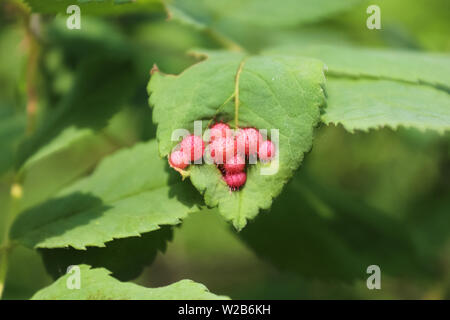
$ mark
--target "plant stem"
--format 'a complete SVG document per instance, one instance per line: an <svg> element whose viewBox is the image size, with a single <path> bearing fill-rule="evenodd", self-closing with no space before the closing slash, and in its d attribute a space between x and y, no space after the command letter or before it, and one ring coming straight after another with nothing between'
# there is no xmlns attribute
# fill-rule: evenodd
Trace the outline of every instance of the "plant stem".
<svg viewBox="0 0 450 320"><path fill-rule="evenodd" d="M38 39L41 34L41 29L40 14L32 14L27 6L19 0L10 0L5 2L9 12L21 21L25 31L24 42L28 51L28 57L26 65L26 88L27 100L26 111L27 119L26 134L31 135L34 130L38 105L37 102L36 75L39 57L39 46Z"/></svg>
<svg viewBox="0 0 450 320"><path fill-rule="evenodd" d="M0 246L0 300L4 289L8 266L8 255L11 248L11 242L9 236L9 231L13 221L18 211L19 201L22 196L22 188L20 184L14 182L11 187L10 196L10 203L9 208L3 218L3 238L2 242Z"/></svg>
<svg viewBox="0 0 450 320"><path fill-rule="evenodd" d="M35 85L35 76L37 68L39 52L39 45L36 37L40 33L39 16L30 14L30 10L20 1L16 0L6 2L12 13L22 20L25 30L25 42L28 47L28 57L26 75L27 107L26 106L27 120L27 125L26 134L31 134L34 130L34 125L37 108L37 97ZM16 173L10 191L10 201L9 208L5 214L0 224L3 228L3 238L0 244L0 300L3 294L8 268L8 256L12 248L12 245L9 236L10 229L19 208L19 201L22 197L22 187Z"/></svg>
<svg viewBox="0 0 450 320"><path fill-rule="evenodd" d="M6 275L7 271L7 265L8 265L7 261L7 257L6 248L2 248L4 247L0 248L0 299L1 299L3 292L5 284Z"/></svg>
<svg viewBox="0 0 450 320"><path fill-rule="evenodd" d="M26 135L31 135L34 131L38 106L37 102L36 77L36 73L38 64L39 52L39 46L35 35L39 33L40 25L39 15L30 15L25 23L26 33L25 39L28 46L28 58L26 70L26 79L27 103L26 107L27 119Z"/></svg>

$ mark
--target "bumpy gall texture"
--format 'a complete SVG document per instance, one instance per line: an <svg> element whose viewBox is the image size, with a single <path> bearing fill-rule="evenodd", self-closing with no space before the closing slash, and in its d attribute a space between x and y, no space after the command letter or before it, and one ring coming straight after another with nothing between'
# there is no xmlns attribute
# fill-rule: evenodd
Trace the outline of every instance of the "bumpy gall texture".
<svg viewBox="0 0 450 320"><path fill-rule="evenodd" d="M254 128L244 128L239 131L236 138L237 148L238 152L247 156L257 154L259 148L259 144L263 141L263 138L259 131Z"/></svg>
<svg viewBox="0 0 450 320"><path fill-rule="evenodd" d="M224 123L220 122L213 125L210 130L210 142L215 140L216 139L221 138L232 137L232 131L228 125Z"/></svg>
<svg viewBox="0 0 450 320"><path fill-rule="evenodd" d="M264 162L269 161L274 157L275 153L275 147L273 143L271 141L267 140L261 143L259 148L258 155L260 159L260 160Z"/></svg>
<svg viewBox="0 0 450 320"><path fill-rule="evenodd" d="M210 148L210 153L211 157L216 164L225 164L227 159L231 159L236 153L235 140L231 137L226 138L218 138L211 142L209 146Z"/></svg>
<svg viewBox="0 0 450 320"><path fill-rule="evenodd" d="M200 137L193 135L189 135L182 140L181 144L181 148L180 150L186 154L190 160L192 162L193 162L202 158L205 147L204 143L201 137Z"/></svg>
<svg viewBox="0 0 450 320"><path fill-rule="evenodd" d="M245 159L241 156L237 154L229 160L223 165L223 167L226 173L235 173L244 171L245 167Z"/></svg>
<svg viewBox="0 0 450 320"><path fill-rule="evenodd" d="M187 167L189 163L189 160L186 154L180 150L179 150L172 152L169 157L169 162L170 166L174 168L183 169Z"/></svg>
<svg viewBox="0 0 450 320"><path fill-rule="evenodd" d="M234 190L238 189L244 185L246 181L246 173L244 172L239 172L237 173L227 173L225 174L224 179L227 184L230 188L230 189Z"/></svg>
<svg viewBox="0 0 450 320"><path fill-rule="evenodd" d="M235 138L233 132L227 124L221 122L213 125L210 130L209 152L213 161L221 172L224 180L231 190L235 191L241 188L246 182L247 175L245 171L246 167L246 159L248 159L250 164L253 164L252 159L256 159L257 155L261 162L266 162L272 160L275 154L275 145L269 140L264 141L262 136L256 128L241 128ZM169 165L175 169L184 169L191 163L202 158L205 151L205 144L201 137L190 135L183 139L180 145L180 149L171 153L169 157Z"/></svg>

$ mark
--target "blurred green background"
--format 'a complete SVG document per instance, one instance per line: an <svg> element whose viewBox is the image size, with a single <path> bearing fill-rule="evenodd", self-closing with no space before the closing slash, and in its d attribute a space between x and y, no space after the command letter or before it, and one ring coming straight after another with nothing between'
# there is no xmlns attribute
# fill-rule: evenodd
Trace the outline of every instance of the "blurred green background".
<svg viewBox="0 0 450 320"><path fill-rule="evenodd" d="M134 281L145 286L161 286L186 278L205 284L214 293L227 295L234 299L378 299L383 298L450 299L450 136L402 128L395 131L388 129L350 134L341 127L323 126L317 129L313 149L307 156L297 175L274 204L271 212L264 212L238 235L214 210L193 214L174 230L172 241ZM193 48L222 48L224 40L207 31L168 20L162 5L155 3L136 12L82 15L82 30L68 30L65 26L66 14L31 14L21 2L4 0L0 2L0 214L4 214L10 207L9 193L14 174L14 164L22 156L17 151L18 145L34 130L55 121L48 134L55 136L64 126L51 118L62 108L71 109L75 120L77 112L94 112L96 98L83 100L92 90L108 96L110 115L107 125L82 136L76 145L30 168L24 182L24 197L20 207L27 208L44 200L79 177L89 174L103 156L123 147L154 138L155 131L145 89L153 63L166 73L178 73L197 61L187 51ZM367 1L317 23L280 29L265 27L229 29L229 36L253 53L271 45L296 42L347 43L375 47L391 47L417 51L450 52L449 1L398 0L394 1L375 1L382 9L382 30L376 32L365 27ZM4 299L27 299L36 291L52 282L39 253L18 246L12 252ZM371 264L379 264L382 272L382 290L367 290L365 268ZM102 88L102 79L117 79L114 90ZM37 107L36 114L30 114L30 93ZM69 97L81 93L79 100Z"/></svg>

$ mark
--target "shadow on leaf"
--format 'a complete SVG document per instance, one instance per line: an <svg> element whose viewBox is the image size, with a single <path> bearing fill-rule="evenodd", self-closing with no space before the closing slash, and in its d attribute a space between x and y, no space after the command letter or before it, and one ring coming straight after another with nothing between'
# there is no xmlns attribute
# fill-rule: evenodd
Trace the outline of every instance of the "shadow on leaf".
<svg viewBox="0 0 450 320"><path fill-rule="evenodd" d="M78 226L87 224L92 220L102 215L109 207L103 203L101 199L89 193L74 192L68 195L49 200L39 205L29 209L20 214L15 221L11 229L10 234L11 238L16 240L19 239L26 245L30 247L34 247L38 244L53 237L59 236ZM40 229L45 227L45 233Z"/></svg>
<svg viewBox="0 0 450 320"><path fill-rule="evenodd" d="M270 212L262 215L240 233L241 238L262 257L281 269L309 277L345 281L349 282L358 279L367 279L366 267L374 264L380 266L382 273L398 276L419 275L423 277L435 274L432 264L421 261L419 253L413 243L410 231L399 221L362 203L357 199L337 190L329 190L319 186L304 174L298 173L282 194L274 203ZM271 236L260 236L266 234Z"/></svg>
<svg viewBox="0 0 450 320"><path fill-rule="evenodd" d="M94 268L99 267L103 267L111 271L113 276L122 281L129 281L139 276L145 266L150 265L156 257L158 251L164 252L166 250L167 242L171 240L173 235L172 228L164 225L161 229L143 234L141 237L132 237L121 239L116 239L106 243L104 248L96 247L87 247L87 250L78 250L71 248L43 249L39 249L46 268L50 275L55 279L66 274L67 266L74 265L87 264Z"/></svg>

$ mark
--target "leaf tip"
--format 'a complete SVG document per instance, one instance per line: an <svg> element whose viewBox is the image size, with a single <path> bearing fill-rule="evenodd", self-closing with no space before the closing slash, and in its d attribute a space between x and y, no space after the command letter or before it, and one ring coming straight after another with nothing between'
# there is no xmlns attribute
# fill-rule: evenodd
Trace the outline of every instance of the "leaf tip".
<svg viewBox="0 0 450 320"><path fill-rule="evenodd" d="M247 219L243 218L242 219L233 221L233 225L237 232L238 232L242 231L247 224Z"/></svg>

